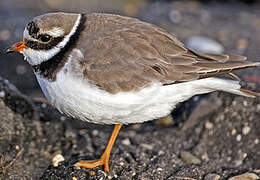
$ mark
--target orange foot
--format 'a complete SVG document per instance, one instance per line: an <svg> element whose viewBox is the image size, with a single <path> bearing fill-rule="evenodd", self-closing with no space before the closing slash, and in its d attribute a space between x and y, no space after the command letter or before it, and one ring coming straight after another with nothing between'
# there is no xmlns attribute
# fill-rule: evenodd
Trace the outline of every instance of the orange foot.
<svg viewBox="0 0 260 180"><path fill-rule="evenodd" d="M116 124L110 138L106 148L103 154L100 159L96 160L82 160L76 163L75 166L78 167L82 167L90 169L100 166L104 165L104 170L105 172L109 172L109 159L112 148L117 136L119 131L122 126L121 124Z"/></svg>
<svg viewBox="0 0 260 180"><path fill-rule="evenodd" d="M104 166L104 170L105 172L109 172L109 153L108 156L106 152L106 154L104 153L101 157L100 159L96 160L82 160L76 163L75 166L78 167L82 167L90 169L100 166L104 165L102 166Z"/></svg>

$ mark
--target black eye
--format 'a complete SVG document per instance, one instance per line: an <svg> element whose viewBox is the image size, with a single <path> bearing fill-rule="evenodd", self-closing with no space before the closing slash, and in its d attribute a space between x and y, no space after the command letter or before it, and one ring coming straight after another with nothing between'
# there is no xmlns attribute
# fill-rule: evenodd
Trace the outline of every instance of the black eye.
<svg viewBox="0 0 260 180"><path fill-rule="evenodd" d="M39 38L40 41L45 42L46 42L50 41L51 37L52 36L46 35L40 35Z"/></svg>

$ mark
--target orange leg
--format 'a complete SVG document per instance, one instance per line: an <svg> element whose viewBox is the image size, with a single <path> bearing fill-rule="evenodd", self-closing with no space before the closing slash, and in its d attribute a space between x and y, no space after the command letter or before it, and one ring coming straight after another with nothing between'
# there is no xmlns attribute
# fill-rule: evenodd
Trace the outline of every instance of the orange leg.
<svg viewBox="0 0 260 180"><path fill-rule="evenodd" d="M122 127L122 124L116 124L110 138L106 148L100 159L96 160L82 160L76 163L75 166L78 167L91 168L89 169L95 168L95 167L104 165L104 169L107 173L109 170L109 159L112 148L117 136L119 132L121 127Z"/></svg>

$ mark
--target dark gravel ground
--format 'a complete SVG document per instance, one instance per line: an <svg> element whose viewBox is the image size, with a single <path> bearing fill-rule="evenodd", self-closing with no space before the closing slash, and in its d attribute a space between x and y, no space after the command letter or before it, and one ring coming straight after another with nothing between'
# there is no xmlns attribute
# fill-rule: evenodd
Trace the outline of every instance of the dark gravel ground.
<svg viewBox="0 0 260 180"><path fill-rule="evenodd" d="M49 105L31 100L32 97L40 97L33 74L27 65L21 61L21 56L12 55L4 57L0 56L0 74L15 84L22 92L21 94L13 85L0 78L0 179L74 179L140 179L144 180L155 179L225 179L248 172L260 176L260 98L252 99L221 93L213 93L209 95L197 97L181 105L174 113L174 124L163 125L154 122L125 126L120 132L112 152L110 163L110 174L105 174L100 167L93 170L77 169L72 166L79 159L95 159L101 155L112 130L112 126L102 126L85 123L62 116ZM134 15L142 19L156 24L175 34L185 42L188 37L199 35L209 37L217 40L224 46L227 52L244 54L254 61L259 61L260 31L260 7L256 5L211 3L205 4L193 1L187 1L186 3L176 2L157 2L150 4L142 4ZM29 18L36 14L36 11L43 12L42 8L30 10L27 14L23 12L18 19L15 12L12 16L10 13L0 14L0 36L1 48L19 39L24 25ZM244 79L251 80L246 87L260 92L259 80L260 74L259 69L243 70L238 74ZM65 159L58 167L53 167L52 162L53 157L58 154L62 154ZM168 17L172 10L179 12L181 21L173 21ZM12 32L8 40L1 39L4 30ZM114 10L125 15L133 11L126 11Z"/></svg>

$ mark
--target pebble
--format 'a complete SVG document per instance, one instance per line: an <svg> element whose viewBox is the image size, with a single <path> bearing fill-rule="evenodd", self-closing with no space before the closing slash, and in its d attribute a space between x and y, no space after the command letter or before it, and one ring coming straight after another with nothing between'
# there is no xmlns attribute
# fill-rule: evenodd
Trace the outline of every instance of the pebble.
<svg viewBox="0 0 260 180"><path fill-rule="evenodd" d="M65 121L66 119L66 117L65 116L61 116L60 119L61 121Z"/></svg>
<svg viewBox="0 0 260 180"><path fill-rule="evenodd" d="M126 145L127 146L131 145L131 143L129 139L127 138L123 140L122 139L122 144Z"/></svg>
<svg viewBox="0 0 260 180"><path fill-rule="evenodd" d="M0 98L4 98L5 96L5 92L4 91L0 91Z"/></svg>
<svg viewBox="0 0 260 180"><path fill-rule="evenodd" d="M87 173L91 176L93 176L97 173L94 171L90 171Z"/></svg>
<svg viewBox="0 0 260 180"><path fill-rule="evenodd" d="M144 148L149 150L153 150L153 146L148 144L143 143L139 145Z"/></svg>
<svg viewBox="0 0 260 180"><path fill-rule="evenodd" d="M260 104L258 104L257 107L257 111L260 111Z"/></svg>
<svg viewBox="0 0 260 180"><path fill-rule="evenodd" d="M181 13L179 11L175 10L171 10L169 13L169 18L171 21L172 22L176 24L178 24L182 19Z"/></svg>
<svg viewBox="0 0 260 180"><path fill-rule="evenodd" d="M163 169L159 167L158 169L157 167L157 171L163 171Z"/></svg>
<svg viewBox="0 0 260 180"><path fill-rule="evenodd" d="M242 134L245 135L246 135L250 132L251 128L250 127L246 125L246 127L245 125L242 129Z"/></svg>
<svg viewBox="0 0 260 180"><path fill-rule="evenodd" d="M208 121L206 121L205 126L207 129L212 129L214 125L212 125L214 124Z"/></svg>
<svg viewBox="0 0 260 180"><path fill-rule="evenodd" d="M77 180L77 178L76 177L72 177L72 180Z"/></svg>
<svg viewBox="0 0 260 180"><path fill-rule="evenodd" d="M240 175L238 175L230 178L227 180L255 180L259 179L259 175L258 177L255 173L245 173Z"/></svg>
<svg viewBox="0 0 260 180"><path fill-rule="evenodd" d="M152 180L148 177L142 177L141 180Z"/></svg>
<svg viewBox="0 0 260 180"><path fill-rule="evenodd" d="M257 169L253 171L256 173L260 173L260 169Z"/></svg>
<svg viewBox="0 0 260 180"><path fill-rule="evenodd" d="M205 152L201 157L201 159L206 160L204 161L209 161L209 158L207 153Z"/></svg>
<svg viewBox="0 0 260 180"><path fill-rule="evenodd" d="M235 136L233 135L236 135L237 131L236 129L232 129L231 134L231 135Z"/></svg>
<svg viewBox="0 0 260 180"><path fill-rule="evenodd" d="M16 145L15 148L17 150L21 149L20 148L19 145Z"/></svg>
<svg viewBox="0 0 260 180"><path fill-rule="evenodd" d="M99 132L98 130L93 130L92 133L93 137L94 137L98 136Z"/></svg>
<svg viewBox="0 0 260 180"><path fill-rule="evenodd" d="M188 37L187 43L186 43L188 47L189 48L202 53L211 53L220 54L224 52L224 48L221 44L216 41L212 39L206 38L208 37L198 36L193 36L189 38Z"/></svg>
<svg viewBox="0 0 260 180"><path fill-rule="evenodd" d="M54 167L56 167L60 164L59 163L65 160L63 156L60 154L58 154L54 156L52 160L52 163Z"/></svg>
<svg viewBox="0 0 260 180"><path fill-rule="evenodd" d="M248 106L248 102L245 100L244 99L243 104L246 108Z"/></svg>
<svg viewBox="0 0 260 180"><path fill-rule="evenodd" d="M259 143L259 139L255 139L254 143L257 144Z"/></svg>
<svg viewBox="0 0 260 180"><path fill-rule="evenodd" d="M220 176L217 174L209 174L205 176L204 180L220 180Z"/></svg>
<svg viewBox="0 0 260 180"><path fill-rule="evenodd" d="M242 137L241 134L238 134L236 137L236 139L238 142L241 141Z"/></svg>
<svg viewBox="0 0 260 180"><path fill-rule="evenodd" d="M191 164L197 164L195 165L201 164L201 160L189 152L185 151L184 151L182 152L181 153L181 157L186 163Z"/></svg>

